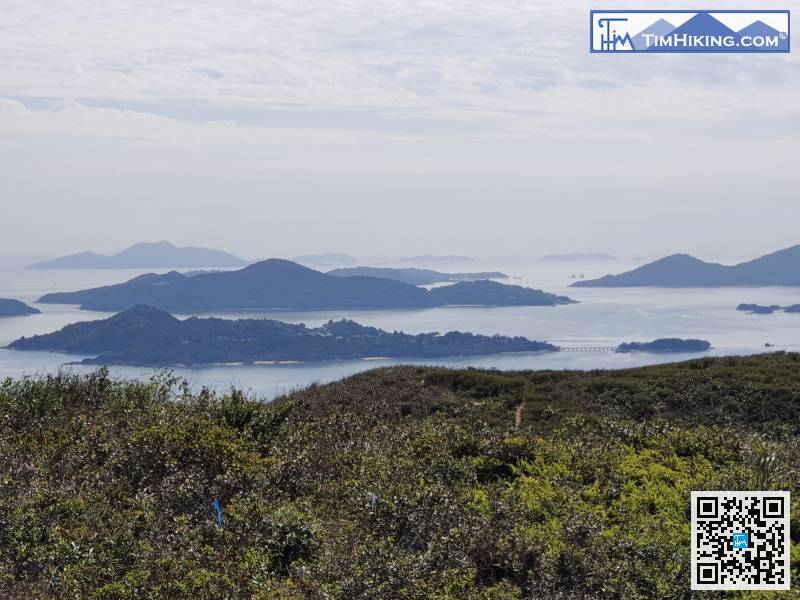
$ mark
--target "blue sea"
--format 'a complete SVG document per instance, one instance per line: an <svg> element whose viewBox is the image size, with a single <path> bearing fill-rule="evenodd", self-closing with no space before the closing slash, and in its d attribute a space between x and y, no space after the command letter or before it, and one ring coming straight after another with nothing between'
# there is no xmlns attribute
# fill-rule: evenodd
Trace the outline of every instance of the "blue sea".
<svg viewBox="0 0 800 600"><path fill-rule="evenodd" d="M173 369L176 374L187 379L194 389L206 386L223 391L233 386L265 399L316 382L328 382L366 369L395 364L431 364L456 367L469 366L502 369L618 369L706 356L754 354L774 350L800 351L800 314L750 315L734 310L740 302L787 305L800 303L800 287L666 289L662 288L569 288L569 284L582 275L587 278L625 271L640 265L642 261L550 262L532 259L527 263L516 260L510 265L487 261L431 266L444 271L501 270L512 277L504 281L569 296L581 303L556 307L456 307L410 310L296 312L284 311L256 311L206 314L226 318L270 318L316 326L330 319L348 318L367 325L410 333L457 330L483 334L519 335L564 346L613 346L626 341L647 341L661 337L690 337L710 340L714 349L703 354L619 354L606 351L500 355L484 357L462 357L436 361L390 360L334 361L314 364L228 365ZM76 306L35 304L35 300L47 292L75 290L121 282L148 271L136 270L31 270L24 267L34 259L0 257L0 298L16 298L39 308L43 314L16 318L0 318L0 347L20 337L52 332L70 323L108 317L111 313L81 311ZM83 373L91 368L71 364L82 356L0 349L0 379L64 370ZM145 378L152 376L152 368L111 367L114 376Z"/></svg>

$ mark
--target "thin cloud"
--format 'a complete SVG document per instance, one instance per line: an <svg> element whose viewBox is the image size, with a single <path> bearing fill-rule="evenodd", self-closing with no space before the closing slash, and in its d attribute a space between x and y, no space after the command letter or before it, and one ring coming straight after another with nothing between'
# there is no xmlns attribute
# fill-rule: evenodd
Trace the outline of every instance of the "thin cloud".
<svg viewBox="0 0 800 600"><path fill-rule="evenodd" d="M159 1L100 3L83 0L60 3L12 0L3 7L4 36L0 36L0 87L6 96L108 100L157 103L206 102L230 107L279 104L381 108L403 106L426 110L475 109L522 110L557 99L562 111L581 111L595 89L645 90L655 84L670 83L673 100L713 87L726 91L770 86L778 97L800 84L797 56L660 56L604 57L587 53L587 2L570 1L561 3L520 1L497 3L410 0L400 3L387 0L296 3L286 0L258 3L241 0L223 4L210 0L198 0L188 5Z"/></svg>

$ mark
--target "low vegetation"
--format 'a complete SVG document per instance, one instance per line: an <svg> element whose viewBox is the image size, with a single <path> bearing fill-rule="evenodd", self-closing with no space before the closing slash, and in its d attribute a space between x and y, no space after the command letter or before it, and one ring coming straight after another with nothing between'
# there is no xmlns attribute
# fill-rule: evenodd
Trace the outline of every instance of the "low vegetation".
<svg viewBox="0 0 800 600"><path fill-rule="evenodd" d="M5 381L0 388L0 598L260 598L363 599L682 598L689 597L689 494L692 489L786 489L800 494L800 354L775 354L756 357L710 359L617 372L503 372L406 367L373 370L330 385L311 387L263 404L234 391L223 395L196 391L164 372L147 382L116 381L104 369L83 377L64 375ZM794 508L792 577L800 577L798 510Z"/></svg>

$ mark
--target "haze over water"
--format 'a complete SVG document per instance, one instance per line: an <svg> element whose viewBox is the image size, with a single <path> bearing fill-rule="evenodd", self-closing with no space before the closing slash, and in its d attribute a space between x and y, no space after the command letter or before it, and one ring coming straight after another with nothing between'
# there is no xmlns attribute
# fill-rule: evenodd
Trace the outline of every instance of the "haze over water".
<svg viewBox="0 0 800 600"><path fill-rule="evenodd" d="M225 318L269 318L316 327L331 319L348 318L366 325L409 333L461 331L483 334L519 335L564 346L614 346L625 341L648 341L661 337L690 337L710 340L713 351L701 354L618 354L608 351L514 354L421 361L425 364L506 369L574 369L623 368L714 355L749 354L773 350L800 350L800 314L750 315L734 310L740 302L787 305L800 302L800 289L786 287L673 289L663 288L569 288L572 275L592 278L608 273L618 273L639 265L642 261L574 262L546 262L533 259L524 264L504 265L481 260L455 265L435 265L443 271L501 270L512 277L505 282L537 288L575 298L580 304L555 307L453 307L416 310L316 311L252 311L203 314ZM16 298L35 305L43 314L26 317L0 319L0 345L5 345L20 337L52 332L70 323L107 317L111 314L79 310L76 306L33 304L43 293L80 289L125 281L148 270L26 270L27 259L0 259L0 297ZM219 365L197 368L175 368L175 373L187 379L195 387L208 386L223 390L233 385L266 398L310 383L331 381L376 366L420 362L412 360L360 360L302 364L266 365ZM0 377L17 376L68 369L77 372L91 371L92 367L65 364L84 357L51 353L0 350ZM153 368L111 366L112 375L145 378L152 376Z"/></svg>

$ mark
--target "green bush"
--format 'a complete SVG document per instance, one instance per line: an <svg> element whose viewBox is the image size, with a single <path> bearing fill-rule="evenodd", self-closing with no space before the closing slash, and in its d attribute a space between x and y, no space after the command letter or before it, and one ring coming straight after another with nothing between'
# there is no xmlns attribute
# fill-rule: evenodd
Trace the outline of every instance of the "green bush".
<svg viewBox="0 0 800 600"><path fill-rule="evenodd" d="M306 598L359 599L686 598L689 578L689 495L692 489L800 489L800 368L797 354L777 354L759 357L714 359L616 372L504 372L410 367L373 370L326 386L313 386L264 404L235 391L222 395L205 390L196 393L166 372L144 382L117 381L102 370L84 377L63 375L7 381L0 384L0 598ZM792 540L800 541L797 503L793 513ZM800 577L798 545L792 552L793 578ZM222 506L223 528L218 526L214 500Z"/></svg>

